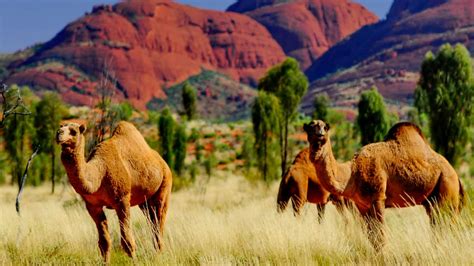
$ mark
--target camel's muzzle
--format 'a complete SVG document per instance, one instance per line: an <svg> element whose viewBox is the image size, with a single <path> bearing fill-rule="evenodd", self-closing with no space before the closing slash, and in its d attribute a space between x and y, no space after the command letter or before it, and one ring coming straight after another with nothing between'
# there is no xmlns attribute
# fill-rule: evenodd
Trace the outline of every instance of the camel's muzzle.
<svg viewBox="0 0 474 266"><path fill-rule="evenodd" d="M62 142L61 137L64 132L62 129L59 129L56 134L56 142L59 144Z"/></svg>

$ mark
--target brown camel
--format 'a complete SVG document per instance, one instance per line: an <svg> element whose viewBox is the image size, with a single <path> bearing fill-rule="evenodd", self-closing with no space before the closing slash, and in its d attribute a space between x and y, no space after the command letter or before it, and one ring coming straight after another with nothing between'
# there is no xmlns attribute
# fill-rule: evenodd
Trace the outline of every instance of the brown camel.
<svg viewBox="0 0 474 266"><path fill-rule="evenodd" d="M56 139L62 148L61 158L71 184L77 193L81 195L85 202L87 210L97 226L99 240L98 243L101 254L107 263L110 258L111 241L108 229L107 220L102 207L114 209L118 216L120 223L122 247L130 257L134 257L136 246L130 227L130 207L138 204L148 218L153 230L156 248L161 250L164 226L172 183L172 175L168 166L159 154L150 148L138 130L132 124L120 121L111 138L97 145L88 159L84 158L85 139L84 134L86 127L73 122L61 125L57 133Z"/></svg>
<svg viewBox="0 0 474 266"><path fill-rule="evenodd" d="M444 157L432 150L430 146L417 126L408 122L399 123L391 128L384 141L364 146L353 158L350 177L339 175L332 149L329 136L329 125L319 119L304 126L310 145L310 157L315 167L322 186L332 194L339 195L352 200L367 223L369 232L369 238L376 249L381 248L385 241L383 226L384 220L384 208L405 207L417 205L423 205L429 215L432 225L436 222L436 215L439 211L449 209L448 214L458 214L465 201L463 188L454 169Z"/></svg>
<svg viewBox="0 0 474 266"><path fill-rule="evenodd" d="M309 155L309 148L305 148L297 154L292 164L281 180L277 200L277 210L280 212L284 211L290 199L292 200L292 205L295 216L300 215L301 210L305 203L308 202L316 204L319 223L321 221L324 215L326 204L331 200L338 210L338 211L342 213L345 207L349 206L349 201L343 198L342 196L332 195L322 187L316 173L314 166L310 160ZM350 162L338 163L338 167L341 169L339 173L350 175Z"/></svg>

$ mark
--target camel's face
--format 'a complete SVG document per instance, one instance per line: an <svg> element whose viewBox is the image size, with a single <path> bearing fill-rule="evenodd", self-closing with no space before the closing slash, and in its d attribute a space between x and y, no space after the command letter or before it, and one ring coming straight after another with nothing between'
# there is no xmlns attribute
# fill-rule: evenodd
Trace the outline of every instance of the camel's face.
<svg viewBox="0 0 474 266"><path fill-rule="evenodd" d="M329 131L330 127L329 124L328 124L321 120L314 120L308 124L304 124L304 129L307 134L308 140L311 143L319 143L324 144L327 140L329 137Z"/></svg>
<svg viewBox="0 0 474 266"><path fill-rule="evenodd" d="M62 124L58 130L56 136L56 140L58 144L63 145L72 145L72 146L76 144L80 136L81 135L85 132L86 128L84 125L80 125L76 123L68 123L66 124Z"/></svg>

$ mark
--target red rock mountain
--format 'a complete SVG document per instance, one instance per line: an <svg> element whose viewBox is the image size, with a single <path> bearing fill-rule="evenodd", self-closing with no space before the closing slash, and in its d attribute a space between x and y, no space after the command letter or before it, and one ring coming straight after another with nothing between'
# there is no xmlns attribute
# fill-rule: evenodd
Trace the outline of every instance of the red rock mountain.
<svg viewBox="0 0 474 266"><path fill-rule="evenodd" d="M375 85L384 96L397 102L410 102L413 98L413 94L418 78L418 73L423 59L427 51L436 52L442 44L447 43L455 44L460 43L468 47L469 51L474 52L474 0L395 0L386 20L363 28L330 49L309 68L306 73L310 80L314 81L304 100L304 106L308 109L315 95L322 91L326 92L340 105L354 106L361 91Z"/></svg>
<svg viewBox="0 0 474 266"><path fill-rule="evenodd" d="M69 24L50 41L45 44L32 56L25 60L12 65L13 72L7 82L59 91L65 100L74 104L93 104L96 87L106 68L116 80L116 97L129 99L136 107L145 108L146 104L154 98L166 98L163 89L199 73L204 69L215 70L225 74L238 81L249 84L256 84L260 76L270 67L282 61L285 56L281 48L264 27L245 15L197 9L192 7L162 0L133 0L110 6L96 6L92 12Z"/></svg>
<svg viewBox="0 0 474 266"><path fill-rule="evenodd" d="M377 22L378 18L372 13L362 6L347 0L295 0L291 1L273 0L241 0L228 8L228 11L245 13L265 26L282 47L287 55L295 58L300 62L302 69L306 69L315 60L333 45L363 26Z"/></svg>

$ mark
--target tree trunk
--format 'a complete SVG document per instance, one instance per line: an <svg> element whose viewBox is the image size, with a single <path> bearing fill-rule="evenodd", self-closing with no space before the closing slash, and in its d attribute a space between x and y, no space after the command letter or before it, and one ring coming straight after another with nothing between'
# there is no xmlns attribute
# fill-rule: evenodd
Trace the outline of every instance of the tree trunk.
<svg viewBox="0 0 474 266"><path fill-rule="evenodd" d="M280 137L279 142L280 150L281 168L283 174L284 172L284 167L287 167L283 165L284 149L284 126L280 124L279 133Z"/></svg>
<svg viewBox="0 0 474 266"><path fill-rule="evenodd" d="M268 175L267 170L268 166L267 157L267 139L266 136L263 142L264 144L264 161L263 170L264 180L267 181L267 173Z"/></svg>
<svg viewBox="0 0 474 266"><path fill-rule="evenodd" d="M54 194L55 190L55 147L53 146L51 154L51 167L52 167L51 171L51 175L52 187L51 194Z"/></svg>
<svg viewBox="0 0 474 266"><path fill-rule="evenodd" d="M282 174L286 172L287 165L288 147L288 119L285 119L284 124L284 126L282 130L284 130L283 137L283 141L282 150L281 155L282 153L281 160L281 166Z"/></svg>

